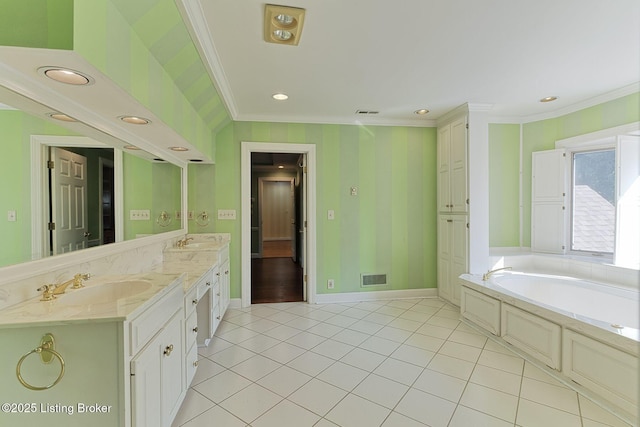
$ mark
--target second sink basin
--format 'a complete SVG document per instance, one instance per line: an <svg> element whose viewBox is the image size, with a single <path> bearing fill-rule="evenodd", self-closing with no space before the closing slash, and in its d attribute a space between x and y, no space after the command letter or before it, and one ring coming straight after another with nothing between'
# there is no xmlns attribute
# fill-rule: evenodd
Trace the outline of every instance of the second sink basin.
<svg viewBox="0 0 640 427"><path fill-rule="evenodd" d="M118 281L100 284L81 289L74 290L58 296L58 300L66 304L74 305L87 304L96 304L113 302L117 300L134 296L143 292L151 288L152 284L144 280L127 280L123 281Z"/></svg>

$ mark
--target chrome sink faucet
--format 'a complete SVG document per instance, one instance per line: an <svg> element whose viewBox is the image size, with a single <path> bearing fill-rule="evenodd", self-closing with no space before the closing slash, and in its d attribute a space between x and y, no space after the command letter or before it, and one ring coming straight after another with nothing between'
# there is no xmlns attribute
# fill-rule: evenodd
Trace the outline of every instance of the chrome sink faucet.
<svg viewBox="0 0 640 427"><path fill-rule="evenodd" d="M510 269L511 271L512 267L502 267L504 268L493 269L495 270L490 270L486 273L483 274L482 280L485 281L489 279L493 273L497 272L498 271Z"/></svg>
<svg viewBox="0 0 640 427"><path fill-rule="evenodd" d="M84 287L83 282L84 280L88 280L90 278L90 274L82 274L78 273L71 279L65 282L58 284L50 284L44 285L36 290L43 293L43 297L42 295L41 301L50 301L56 298L56 296L64 293L69 285L73 285L71 289L78 289Z"/></svg>

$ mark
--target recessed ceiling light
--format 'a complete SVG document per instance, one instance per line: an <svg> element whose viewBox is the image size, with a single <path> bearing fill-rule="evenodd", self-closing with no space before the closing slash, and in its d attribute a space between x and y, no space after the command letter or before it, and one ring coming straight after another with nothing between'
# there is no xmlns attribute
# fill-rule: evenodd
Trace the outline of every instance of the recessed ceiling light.
<svg viewBox="0 0 640 427"><path fill-rule="evenodd" d="M278 165L279 170L280 169L284 169L284 166L282 165Z"/></svg>
<svg viewBox="0 0 640 427"><path fill-rule="evenodd" d="M287 95L283 93L277 93L273 95L272 94L273 99L278 100L286 100L289 98L288 95Z"/></svg>
<svg viewBox="0 0 640 427"><path fill-rule="evenodd" d="M278 14L273 18L276 23L283 27L289 26L293 24L295 20L296 19L292 16L284 13L279 13L281 14Z"/></svg>
<svg viewBox="0 0 640 427"><path fill-rule="evenodd" d="M293 35L290 31L279 29L273 31L273 37L279 40L286 41L292 38L294 36Z"/></svg>
<svg viewBox="0 0 640 427"><path fill-rule="evenodd" d="M420 109L413 112L418 115L424 115L430 112L429 111L428 109Z"/></svg>
<svg viewBox="0 0 640 427"><path fill-rule="evenodd" d="M550 96L540 99L540 102L546 103L547 102L551 102L556 100L559 98L556 96Z"/></svg>
<svg viewBox="0 0 640 427"><path fill-rule="evenodd" d="M140 150L140 148L133 145L127 145L123 147L124 149L131 150Z"/></svg>
<svg viewBox="0 0 640 427"><path fill-rule="evenodd" d="M46 67L41 67L38 71L47 77L58 82L73 85L87 85L92 84L94 80L89 76L74 70L61 67L54 67L48 66Z"/></svg>
<svg viewBox="0 0 640 427"><path fill-rule="evenodd" d="M145 125L150 123L152 122L148 119L142 117L134 116L121 116L120 119L125 122L131 124L141 125Z"/></svg>
<svg viewBox="0 0 640 427"><path fill-rule="evenodd" d="M176 151L181 152L189 151L189 149L185 147L177 146L173 146L175 147L169 147L172 151Z"/></svg>
<svg viewBox="0 0 640 427"><path fill-rule="evenodd" d="M52 113L48 116L56 120L68 122L77 122L77 120L63 113Z"/></svg>

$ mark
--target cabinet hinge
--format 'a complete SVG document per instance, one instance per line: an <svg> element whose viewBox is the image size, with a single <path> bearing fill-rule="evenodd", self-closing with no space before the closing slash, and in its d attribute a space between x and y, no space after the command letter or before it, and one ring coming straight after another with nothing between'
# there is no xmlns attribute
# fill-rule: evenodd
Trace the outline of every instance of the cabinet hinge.
<svg viewBox="0 0 640 427"><path fill-rule="evenodd" d="M52 169L56 168L54 166L54 161L49 160L48 162L47 160L47 167L48 169Z"/></svg>
<svg viewBox="0 0 640 427"><path fill-rule="evenodd" d="M561 154L564 156L562 157L566 157L566 153Z"/></svg>
<svg viewBox="0 0 640 427"><path fill-rule="evenodd" d="M304 166L303 168L303 172L306 173L308 172L307 166Z"/></svg>
<svg viewBox="0 0 640 427"><path fill-rule="evenodd" d="M469 223L466 223L466 226L469 230Z"/></svg>
<svg viewBox="0 0 640 427"><path fill-rule="evenodd" d="M562 206L562 210L565 210L565 206Z"/></svg>
<svg viewBox="0 0 640 427"><path fill-rule="evenodd" d="M469 200L467 197L466 202L467 206L469 204Z"/></svg>
<svg viewBox="0 0 640 427"><path fill-rule="evenodd" d="M307 228L307 222L305 219L304 224L304 228Z"/></svg>
<svg viewBox="0 0 640 427"><path fill-rule="evenodd" d="M56 229L55 224L56 223L51 222L49 223L48 224L48 230L52 231Z"/></svg>
<svg viewBox="0 0 640 427"><path fill-rule="evenodd" d="M303 279L306 284L307 281L307 277L309 276L305 275L304 275Z"/></svg>
<svg viewBox="0 0 640 427"><path fill-rule="evenodd" d="M563 251L565 248L564 244L562 247Z"/></svg>
<svg viewBox="0 0 640 427"><path fill-rule="evenodd" d="M465 126L467 130L468 128L469 130L469 125L467 122Z"/></svg>

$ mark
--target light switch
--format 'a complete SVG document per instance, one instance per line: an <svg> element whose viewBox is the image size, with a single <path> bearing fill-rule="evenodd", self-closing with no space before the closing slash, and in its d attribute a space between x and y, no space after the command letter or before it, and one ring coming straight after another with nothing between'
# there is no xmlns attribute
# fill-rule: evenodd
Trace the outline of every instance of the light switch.
<svg viewBox="0 0 640 427"><path fill-rule="evenodd" d="M328 210L328 212L327 216L328 220L334 220L335 218L335 214L334 210Z"/></svg>
<svg viewBox="0 0 640 427"><path fill-rule="evenodd" d="M17 218L16 211L14 210L10 210L8 211L7 220L10 222L15 222Z"/></svg>

